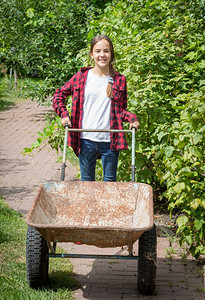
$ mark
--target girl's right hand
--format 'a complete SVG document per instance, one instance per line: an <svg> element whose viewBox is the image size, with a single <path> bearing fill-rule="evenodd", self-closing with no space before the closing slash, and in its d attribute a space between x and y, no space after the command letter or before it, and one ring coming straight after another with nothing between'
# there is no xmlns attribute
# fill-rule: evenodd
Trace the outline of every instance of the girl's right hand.
<svg viewBox="0 0 205 300"><path fill-rule="evenodd" d="M67 123L69 127L72 127L72 125L69 117L67 117L62 119L61 118L61 122L64 127L65 127L65 126Z"/></svg>

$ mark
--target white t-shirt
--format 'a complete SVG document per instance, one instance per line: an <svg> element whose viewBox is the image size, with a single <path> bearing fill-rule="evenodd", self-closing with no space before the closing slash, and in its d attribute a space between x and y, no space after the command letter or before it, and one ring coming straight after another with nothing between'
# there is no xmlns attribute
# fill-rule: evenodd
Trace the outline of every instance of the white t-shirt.
<svg viewBox="0 0 205 300"><path fill-rule="evenodd" d="M110 129L110 117L111 99L107 95L106 91L108 83L109 76L105 77L103 76L99 76L95 75L91 69L88 73L85 89L83 109L82 126L83 129ZM81 138L99 142L110 142L110 133L96 132L81 132Z"/></svg>

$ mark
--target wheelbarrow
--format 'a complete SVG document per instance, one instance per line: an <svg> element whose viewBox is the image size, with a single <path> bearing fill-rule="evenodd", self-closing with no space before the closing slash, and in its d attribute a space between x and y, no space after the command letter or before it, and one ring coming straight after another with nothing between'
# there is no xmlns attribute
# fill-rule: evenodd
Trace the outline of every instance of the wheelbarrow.
<svg viewBox="0 0 205 300"><path fill-rule="evenodd" d="M60 181L52 181L41 184L35 197L32 206L26 219L28 227L26 249L26 259L27 277L29 286L36 289L41 288L47 284L48 280L48 273L49 259L53 257L66 258L77 258L138 260L138 288L139 292L146 295L151 294L155 291L156 279L156 228L154 224L153 207L153 194L152 187L147 184L135 182L135 129L129 130L103 130L105 132L123 132L132 133L132 182L96 182L64 181L65 177L66 152L67 146L68 131L89 131L102 132L102 130L70 129L66 125L65 132L63 159ZM128 251L127 255L100 255L78 254L66 254L56 253L56 242L77 242L88 245L92 245L102 248L109 247L128 246ZM138 256L133 254L133 244L139 239L138 252Z"/></svg>

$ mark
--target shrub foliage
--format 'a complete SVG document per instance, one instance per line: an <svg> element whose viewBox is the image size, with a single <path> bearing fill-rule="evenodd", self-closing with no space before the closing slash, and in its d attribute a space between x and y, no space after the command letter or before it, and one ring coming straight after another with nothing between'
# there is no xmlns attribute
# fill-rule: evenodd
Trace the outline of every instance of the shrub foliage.
<svg viewBox="0 0 205 300"><path fill-rule="evenodd" d="M30 97L37 98L43 102L53 91L56 86L61 85L75 72L78 70L79 62L76 58L76 55L81 48L85 46L85 37L87 32L89 21L99 13L108 0L100 1L96 0L84 1L72 0L74 1L62 0L43 0L2 0L0 8L0 61L8 68L12 68L17 69L19 75L27 75L42 78L43 82L36 82L35 85L30 85Z"/></svg>
<svg viewBox="0 0 205 300"><path fill-rule="evenodd" d="M147 1L123 1L110 4L105 10L101 18L90 23L90 30L88 36L88 40L97 33L105 33L112 38L117 53L116 64L117 69L127 77L128 83L128 109L137 114L141 125L137 137L137 158L136 165L137 171L136 180L151 184L161 191L166 190L162 195L169 200L169 208L171 212L177 208L181 214L177 221L180 235L180 242L187 244L192 255L198 258L200 254L205 254L205 218L204 179L204 150L205 108L204 96L205 86L204 72L205 62L203 54L205 49L204 42L205 34L203 1L167 1L163 0ZM130 180L129 170L130 158L124 152L121 156L119 171L119 180ZM125 174L124 167L129 171Z"/></svg>

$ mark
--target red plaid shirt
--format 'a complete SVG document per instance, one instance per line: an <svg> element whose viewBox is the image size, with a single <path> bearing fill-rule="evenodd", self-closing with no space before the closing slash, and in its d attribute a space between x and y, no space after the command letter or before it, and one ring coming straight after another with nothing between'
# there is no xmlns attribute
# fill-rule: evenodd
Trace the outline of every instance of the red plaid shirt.
<svg viewBox="0 0 205 300"><path fill-rule="evenodd" d="M84 95L85 86L88 72L91 67L82 68L80 72L76 73L69 81L65 83L63 87L57 89L54 94L52 102L53 102L53 107L56 112L61 118L70 117L72 123L72 128L81 128L83 111ZM136 115L127 111L127 89L126 78L118 72L115 72L113 87L113 95L111 99L110 124L110 129L123 129L123 121L131 123L137 121ZM123 150L128 148L124 133L110 133L110 137L111 143L110 148L116 150ZM68 143L73 149L76 155L80 154L80 133L74 132L69 132ZM69 112L67 111L65 103L65 99L72 94L72 104L71 117L69 116Z"/></svg>

